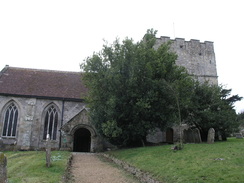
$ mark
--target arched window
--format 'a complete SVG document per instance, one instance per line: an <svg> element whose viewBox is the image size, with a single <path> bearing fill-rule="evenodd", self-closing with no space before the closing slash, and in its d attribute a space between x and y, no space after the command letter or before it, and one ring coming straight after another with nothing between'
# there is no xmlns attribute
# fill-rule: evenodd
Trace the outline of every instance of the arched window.
<svg viewBox="0 0 244 183"><path fill-rule="evenodd" d="M16 135L17 124L18 118L18 110L14 103L11 103L7 108L4 114L4 119L3 123L4 123L3 127L2 136L5 137L15 137Z"/></svg>
<svg viewBox="0 0 244 183"><path fill-rule="evenodd" d="M48 109L45 115L44 122L44 128L43 139L46 140L47 133L48 134L50 135L50 139L52 140L56 140L57 134L58 118L58 113L56 109L52 104Z"/></svg>

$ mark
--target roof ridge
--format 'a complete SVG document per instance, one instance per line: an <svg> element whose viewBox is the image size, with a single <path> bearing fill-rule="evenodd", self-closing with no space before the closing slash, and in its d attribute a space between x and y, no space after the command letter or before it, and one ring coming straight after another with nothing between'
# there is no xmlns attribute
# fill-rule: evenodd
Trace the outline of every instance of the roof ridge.
<svg viewBox="0 0 244 183"><path fill-rule="evenodd" d="M2 75L8 70L9 66L10 65L6 65L0 72L0 79Z"/></svg>
<svg viewBox="0 0 244 183"><path fill-rule="evenodd" d="M8 69L8 68L13 69L20 70L24 70L37 71L50 72L65 73L72 73L79 74L83 72L79 71L67 71L55 70L49 69L51 70L47 69L41 69L29 68L15 67L10 66L6 66L2 71L4 71Z"/></svg>

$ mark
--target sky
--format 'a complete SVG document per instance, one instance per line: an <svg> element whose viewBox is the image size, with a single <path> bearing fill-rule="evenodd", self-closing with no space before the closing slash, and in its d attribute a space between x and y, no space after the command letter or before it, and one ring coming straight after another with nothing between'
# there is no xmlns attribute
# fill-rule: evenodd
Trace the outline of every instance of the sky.
<svg viewBox="0 0 244 183"><path fill-rule="evenodd" d="M99 52L105 42L112 43L117 37L121 40L127 37L132 38L135 42L141 40L147 30L152 28L158 31L157 37L163 36L167 36L172 39L179 38L185 38L186 42L192 39L197 39L202 42L206 41L210 41L214 42L215 55L217 64L218 82L226 88L231 89L233 95L237 94L244 97L244 85L242 81L243 73L244 53L243 49L244 39L244 23L243 19L244 15L242 0L224 0L220 1L214 0L105 0L86 0L88 1L75 0L0 0L0 70L7 65L14 67L71 71L80 71L80 65L84 60L95 52ZM244 100L235 104L235 108L237 113L244 111Z"/></svg>

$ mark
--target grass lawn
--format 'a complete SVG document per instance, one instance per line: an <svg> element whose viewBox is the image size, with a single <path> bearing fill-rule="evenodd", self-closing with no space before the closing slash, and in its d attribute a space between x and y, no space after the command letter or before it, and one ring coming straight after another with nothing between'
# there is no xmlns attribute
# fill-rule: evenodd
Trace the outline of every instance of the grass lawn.
<svg viewBox="0 0 244 183"><path fill-rule="evenodd" d="M45 152L41 151L18 151L16 152L5 152L3 153L7 156L8 166L8 182L11 183L23 183L21 182L30 183L56 183L61 182L63 176L65 171L69 156L70 156L70 152L58 151L56 151L52 152L52 166L48 169L45 164L46 161L45 156Z"/></svg>
<svg viewBox="0 0 244 183"><path fill-rule="evenodd" d="M208 144L204 143L200 144L185 144L183 150L177 151L175 152L171 150L172 145L156 146L121 150L108 152L110 154L140 169L151 173L157 180L167 183L215 183L219 182L224 183L230 183L234 182L239 183L244 183L244 139L229 138L227 142L217 142L213 144Z"/></svg>

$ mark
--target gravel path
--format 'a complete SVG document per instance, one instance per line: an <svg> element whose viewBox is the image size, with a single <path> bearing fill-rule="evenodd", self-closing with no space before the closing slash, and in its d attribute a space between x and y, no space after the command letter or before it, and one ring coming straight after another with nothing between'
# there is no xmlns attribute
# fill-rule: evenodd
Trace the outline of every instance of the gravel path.
<svg viewBox="0 0 244 183"><path fill-rule="evenodd" d="M96 154L90 153L73 153L73 158L71 168L71 173L74 179L74 183L138 183L138 181L133 178L122 170L115 166L111 163L107 162Z"/></svg>

